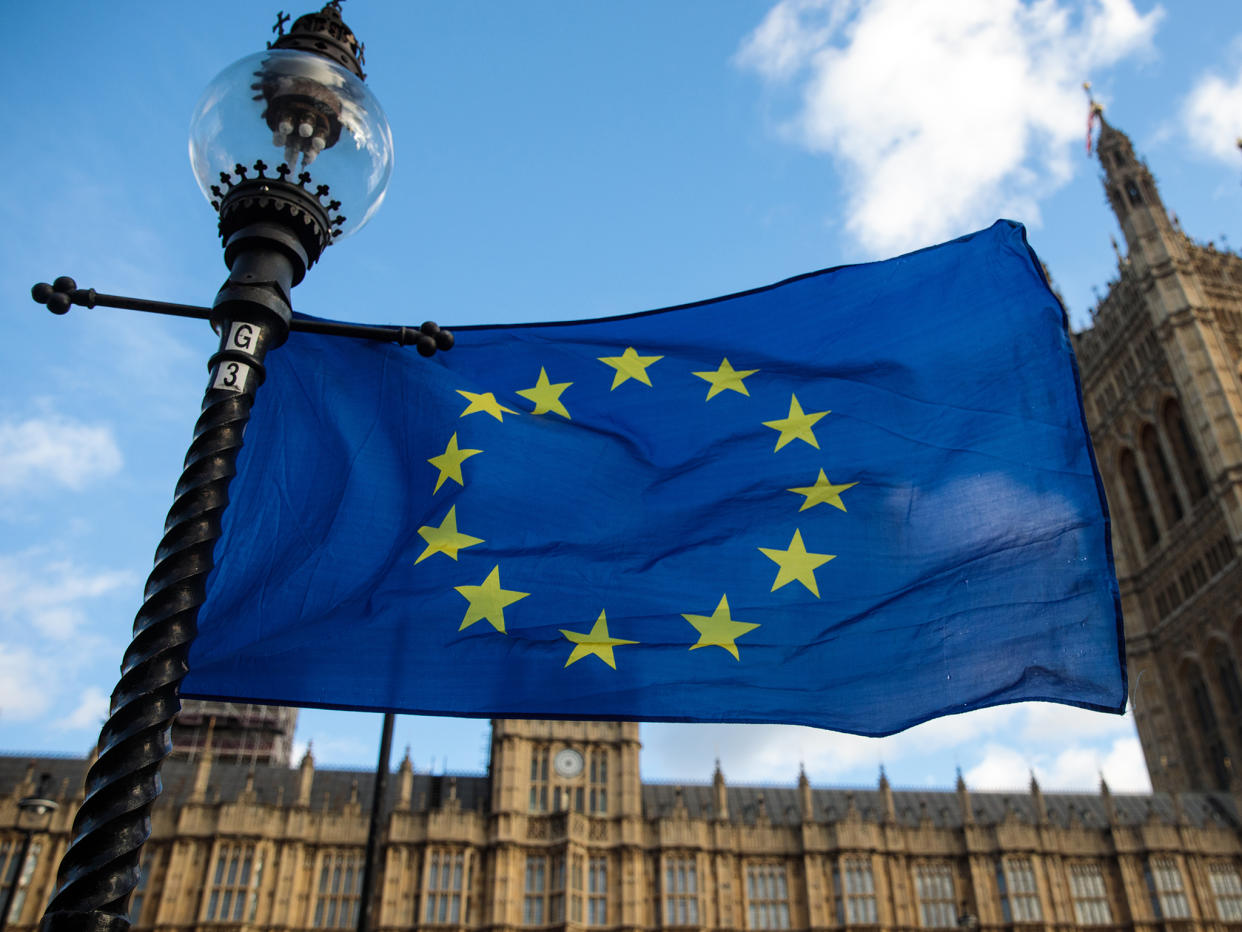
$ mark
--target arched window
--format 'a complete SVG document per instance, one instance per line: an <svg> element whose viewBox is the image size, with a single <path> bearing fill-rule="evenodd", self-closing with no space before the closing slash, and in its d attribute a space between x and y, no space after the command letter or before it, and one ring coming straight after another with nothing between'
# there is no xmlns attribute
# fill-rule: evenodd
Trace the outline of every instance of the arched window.
<svg viewBox="0 0 1242 932"><path fill-rule="evenodd" d="M1227 754L1218 726L1218 722L1205 681L1197 664L1189 661L1183 666L1183 679L1195 721L1201 731L1202 739L1201 745L1208 771L1214 777L1218 789L1228 789L1229 777L1224 761Z"/></svg>
<svg viewBox="0 0 1242 932"><path fill-rule="evenodd" d="M593 814L602 814L608 812L607 797L608 775L607 751L603 749L595 749L590 752L589 779L589 812Z"/></svg>
<svg viewBox="0 0 1242 932"><path fill-rule="evenodd" d="M1173 449L1175 458L1184 483L1193 501L1198 501L1208 494L1208 483L1189 431L1186 425L1177 400L1171 399L1166 402L1163 411L1163 420L1166 436Z"/></svg>
<svg viewBox="0 0 1242 932"><path fill-rule="evenodd" d="M1118 459L1118 464L1133 516L1143 547L1148 550L1158 542L1160 534L1151 506L1150 500L1138 469L1134 454L1128 449L1123 449Z"/></svg>
<svg viewBox="0 0 1242 932"><path fill-rule="evenodd" d="M1131 205L1138 206L1144 202L1138 186L1134 180L1129 180L1125 182L1125 189Z"/></svg>
<svg viewBox="0 0 1242 932"><path fill-rule="evenodd" d="M1235 723L1238 730L1239 747L1242 747L1242 682L1239 678L1236 664L1231 651L1225 643L1213 641L1212 650L1215 659L1216 677L1228 707L1228 718Z"/></svg>
<svg viewBox="0 0 1242 932"><path fill-rule="evenodd" d="M1155 428L1148 424L1143 427L1140 437L1140 444L1147 467L1148 474L1156 484L1156 491L1166 526L1171 526L1183 517L1183 508L1167 461L1161 448Z"/></svg>

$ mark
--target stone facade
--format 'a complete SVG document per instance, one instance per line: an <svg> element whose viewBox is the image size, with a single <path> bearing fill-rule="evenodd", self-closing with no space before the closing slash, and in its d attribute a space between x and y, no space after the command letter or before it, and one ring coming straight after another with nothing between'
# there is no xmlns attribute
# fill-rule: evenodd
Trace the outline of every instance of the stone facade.
<svg viewBox="0 0 1242 932"><path fill-rule="evenodd" d="M1105 190L1126 242L1126 255L1118 254L1118 275L1095 311L1092 326L1075 337L1087 416L1113 519L1113 542L1125 621L1132 705L1153 786L1158 790L1223 789L1229 785L1231 761L1242 761L1242 687L1237 670L1242 651L1242 580L1236 557L1242 526L1242 346L1242 257L1190 239L1166 210L1149 168L1136 157L1128 137L1103 121L1098 148Z"/></svg>
<svg viewBox="0 0 1242 932"><path fill-rule="evenodd" d="M972 793L959 781L956 791L894 791L882 775L876 789L813 789L804 776L784 787L729 786L718 767L710 782L688 786L640 782L638 728L633 723L497 722L493 726L489 775L416 775L406 757L389 783L379 859L375 929L484 930L824 929L1023 928L1032 932L1089 926L1099 929L1242 929L1242 843L1237 796L1228 792L1131 795L1041 793ZM295 768L221 763L208 750L191 763L174 759L165 765L165 793L155 809L130 916L139 930L350 929L355 925L373 774L316 770L309 755ZM85 760L0 758L0 879L18 886L11 928L33 931L67 841L86 766ZM41 773L50 775L44 790L62 803L50 824L38 826L24 871L15 870L17 800L34 792Z"/></svg>

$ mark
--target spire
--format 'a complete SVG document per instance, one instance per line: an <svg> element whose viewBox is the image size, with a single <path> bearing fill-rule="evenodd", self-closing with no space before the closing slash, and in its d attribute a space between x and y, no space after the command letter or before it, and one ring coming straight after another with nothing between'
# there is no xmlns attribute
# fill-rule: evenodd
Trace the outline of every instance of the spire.
<svg viewBox="0 0 1242 932"><path fill-rule="evenodd" d="M398 770L398 801L397 808L407 811L410 809L412 798L413 770L409 752L408 744Z"/></svg>
<svg viewBox="0 0 1242 932"><path fill-rule="evenodd" d="M311 803L311 796L314 773L314 764L310 742L308 742L307 748L300 763L299 786L297 801L297 806L310 808Z"/></svg>
<svg viewBox="0 0 1242 932"><path fill-rule="evenodd" d="M713 802L716 818L720 820L727 820L729 816L727 798L727 791L719 759L717 757L713 778Z"/></svg>
<svg viewBox="0 0 1242 932"><path fill-rule="evenodd" d="M961 813L961 817L963 825L968 825L973 823L973 813L971 805L970 796L960 767L957 768L956 790L959 802Z"/></svg>
<svg viewBox="0 0 1242 932"><path fill-rule="evenodd" d="M883 819L885 824L891 825L896 823L895 799L883 765L881 765L880 770L878 787L880 792L883 808Z"/></svg>
<svg viewBox="0 0 1242 932"><path fill-rule="evenodd" d="M679 785L674 788L674 797L672 814L674 818L683 820L689 817L688 810L686 805L682 786Z"/></svg>
<svg viewBox="0 0 1242 932"><path fill-rule="evenodd" d="M446 800L442 807L455 810L460 808L460 801L458 796L457 777L451 775L448 779L448 796ZM568 799L566 794L564 809L568 809ZM558 811L562 808L558 805Z"/></svg>
<svg viewBox="0 0 1242 932"><path fill-rule="evenodd" d="M1035 810L1037 824L1044 825L1048 823L1048 815L1045 801L1042 792L1035 775L1032 769L1030 776L1030 788Z"/></svg>
<svg viewBox="0 0 1242 932"><path fill-rule="evenodd" d="M359 785L357 778L351 780L347 804L348 810L360 810Z"/></svg>
<svg viewBox="0 0 1242 932"><path fill-rule="evenodd" d="M1162 202L1153 176L1145 163L1136 156L1130 137L1106 122L1101 105L1093 104L1096 108L1100 129L1097 145L1097 155L1103 171L1102 181L1108 199L1125 239L1129 258L1139 272L1169 257L1178 235Z"/></svg>
<svg viewBox="0 0 1242 932"><path fill-rule="evenodd" d="M1104 776L1101 771L1100 776L1100 793L1103 800L1107 819L1110 826L1115 826L1117 823L1117 816L1116 809L1112 795Z"/></svg>
<svg viewBox="0 0 1242 932"><path fill-rule="evenodd" d="M813 820L813 798L809 781L805 771L804 765L800 765L798 784L799 801L801 810L801 817L804 822L809 822Z"/></svg>

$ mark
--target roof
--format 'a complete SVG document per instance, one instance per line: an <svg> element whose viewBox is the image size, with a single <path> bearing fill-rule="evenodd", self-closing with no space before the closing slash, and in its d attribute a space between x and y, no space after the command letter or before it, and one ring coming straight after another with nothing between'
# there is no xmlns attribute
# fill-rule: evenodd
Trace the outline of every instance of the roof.
<svg viewBox="0 0 1242 932"><path fill-rule="evenodd" d="M1137 794L1046 793L1041 793L1049 823L1059 826L1105 827L1109 822L1107 808L1110 797L1119 825L1177 822L1179 805L1184 819L1193 826L1242 827L1238 809L1230 792L1204 792ZM290 804L296 799L301 776L300 768L213 762L208 802L234 802L243 794L251 771L258 802ZM726 786L729 821L747 824L757 822L762 811L773 825L797 825L802 817L797 786ZM490 798L490 780L485 775L413 773L411 805L416 812L439 808L455 793L462 810L487 812ZM30 774L50 773L52 796L62 799L80 794L87 764L83 758L0 756L0 794L7 795ZM955 790L892 790L893 806L897 824L915 827L926 821L935 828L957 829L963 825L960 797ZM877 824L885 818L884 794L881 789L812 788L811 793L814 821L831 823L854 817ZM650 819L673 816L681 806L690 819L714 819L714 790L711 784L647 784L642 787L643 814ZM316 769L312 777L311 810L340 810L355 793L362 812L370 809L374 776L372 771ZM1028 825L1039 821L1034 793L973 792L967 793L974 823L991 826L1011 819ZM162 766L165 800L187 801L193 786L196 763L171 759ZM399 774L394 772L388 779L385 810L394 808L399 790Z"/></svg>
<svg viewBox="0 0 1242 932"><path fill-rule="evenodd" d="M761 808L773 825L799 824L802 817L797 787L726 787L729 821L748 823L756 821ZM893 808L898 824L914 827L926 820L934 827L956 829L964 824L959 794L953 790L892 790ZM861 821L882 822L886 814L882 790L819 788L811 790L814 821L835 822L845 819L852 808ZM710 818L713 814L713 788L709 785L645 785L643 789L644 812L649 819L674 814L678 792L689 818ZM1073 822L1088 828L1108 826L1107 798L1101 794L1043 792L1042 798L1049 823L1067 828ZM1036 798L1032 793L973 792L967 793L974 823L993 826L1011 818L1026 825L1038 822ZM1177 793L1184 818L1196 828L1214 824L1232 827L1242 826L1232 794L1221 792ZM1166 793L1148 794L1110 794L1118 824L1139 825L1154 819L1170 824L1177 820L1175 797Z"/></svg>

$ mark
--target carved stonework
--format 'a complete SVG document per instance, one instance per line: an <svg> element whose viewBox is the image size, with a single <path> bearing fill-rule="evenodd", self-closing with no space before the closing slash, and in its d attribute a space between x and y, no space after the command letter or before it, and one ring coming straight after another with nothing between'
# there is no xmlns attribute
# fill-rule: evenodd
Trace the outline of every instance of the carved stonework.
<svg viewBox="0 0 1242 932"><path fill-rule="evenodd" d="M1123 573L1130 670L1150 669L1147 701L1133 705L1151 779L1158 789L1225 789L1221 757L1242 760L1242 732L1232 725L1242 718L1238 641L1233 638L1214 647L1216 657L1191 695L1174 655L1187 643L1201 643L1207 630L1223 630L1242 602L1242 581L1235 555L1242 533L1242 426L1242 389L1237 370L1242 351L1242 258L1192 240L1167 216L1151 173L1124 134L1104 123L1098 149L1105 189L1125 239L1128 254L1118 257L1118 274L1092 315L1092 326L1075 337L1088 417L1113 517L1114 545ZM1170 723L1165 708L1179 720Z"/></svg>

